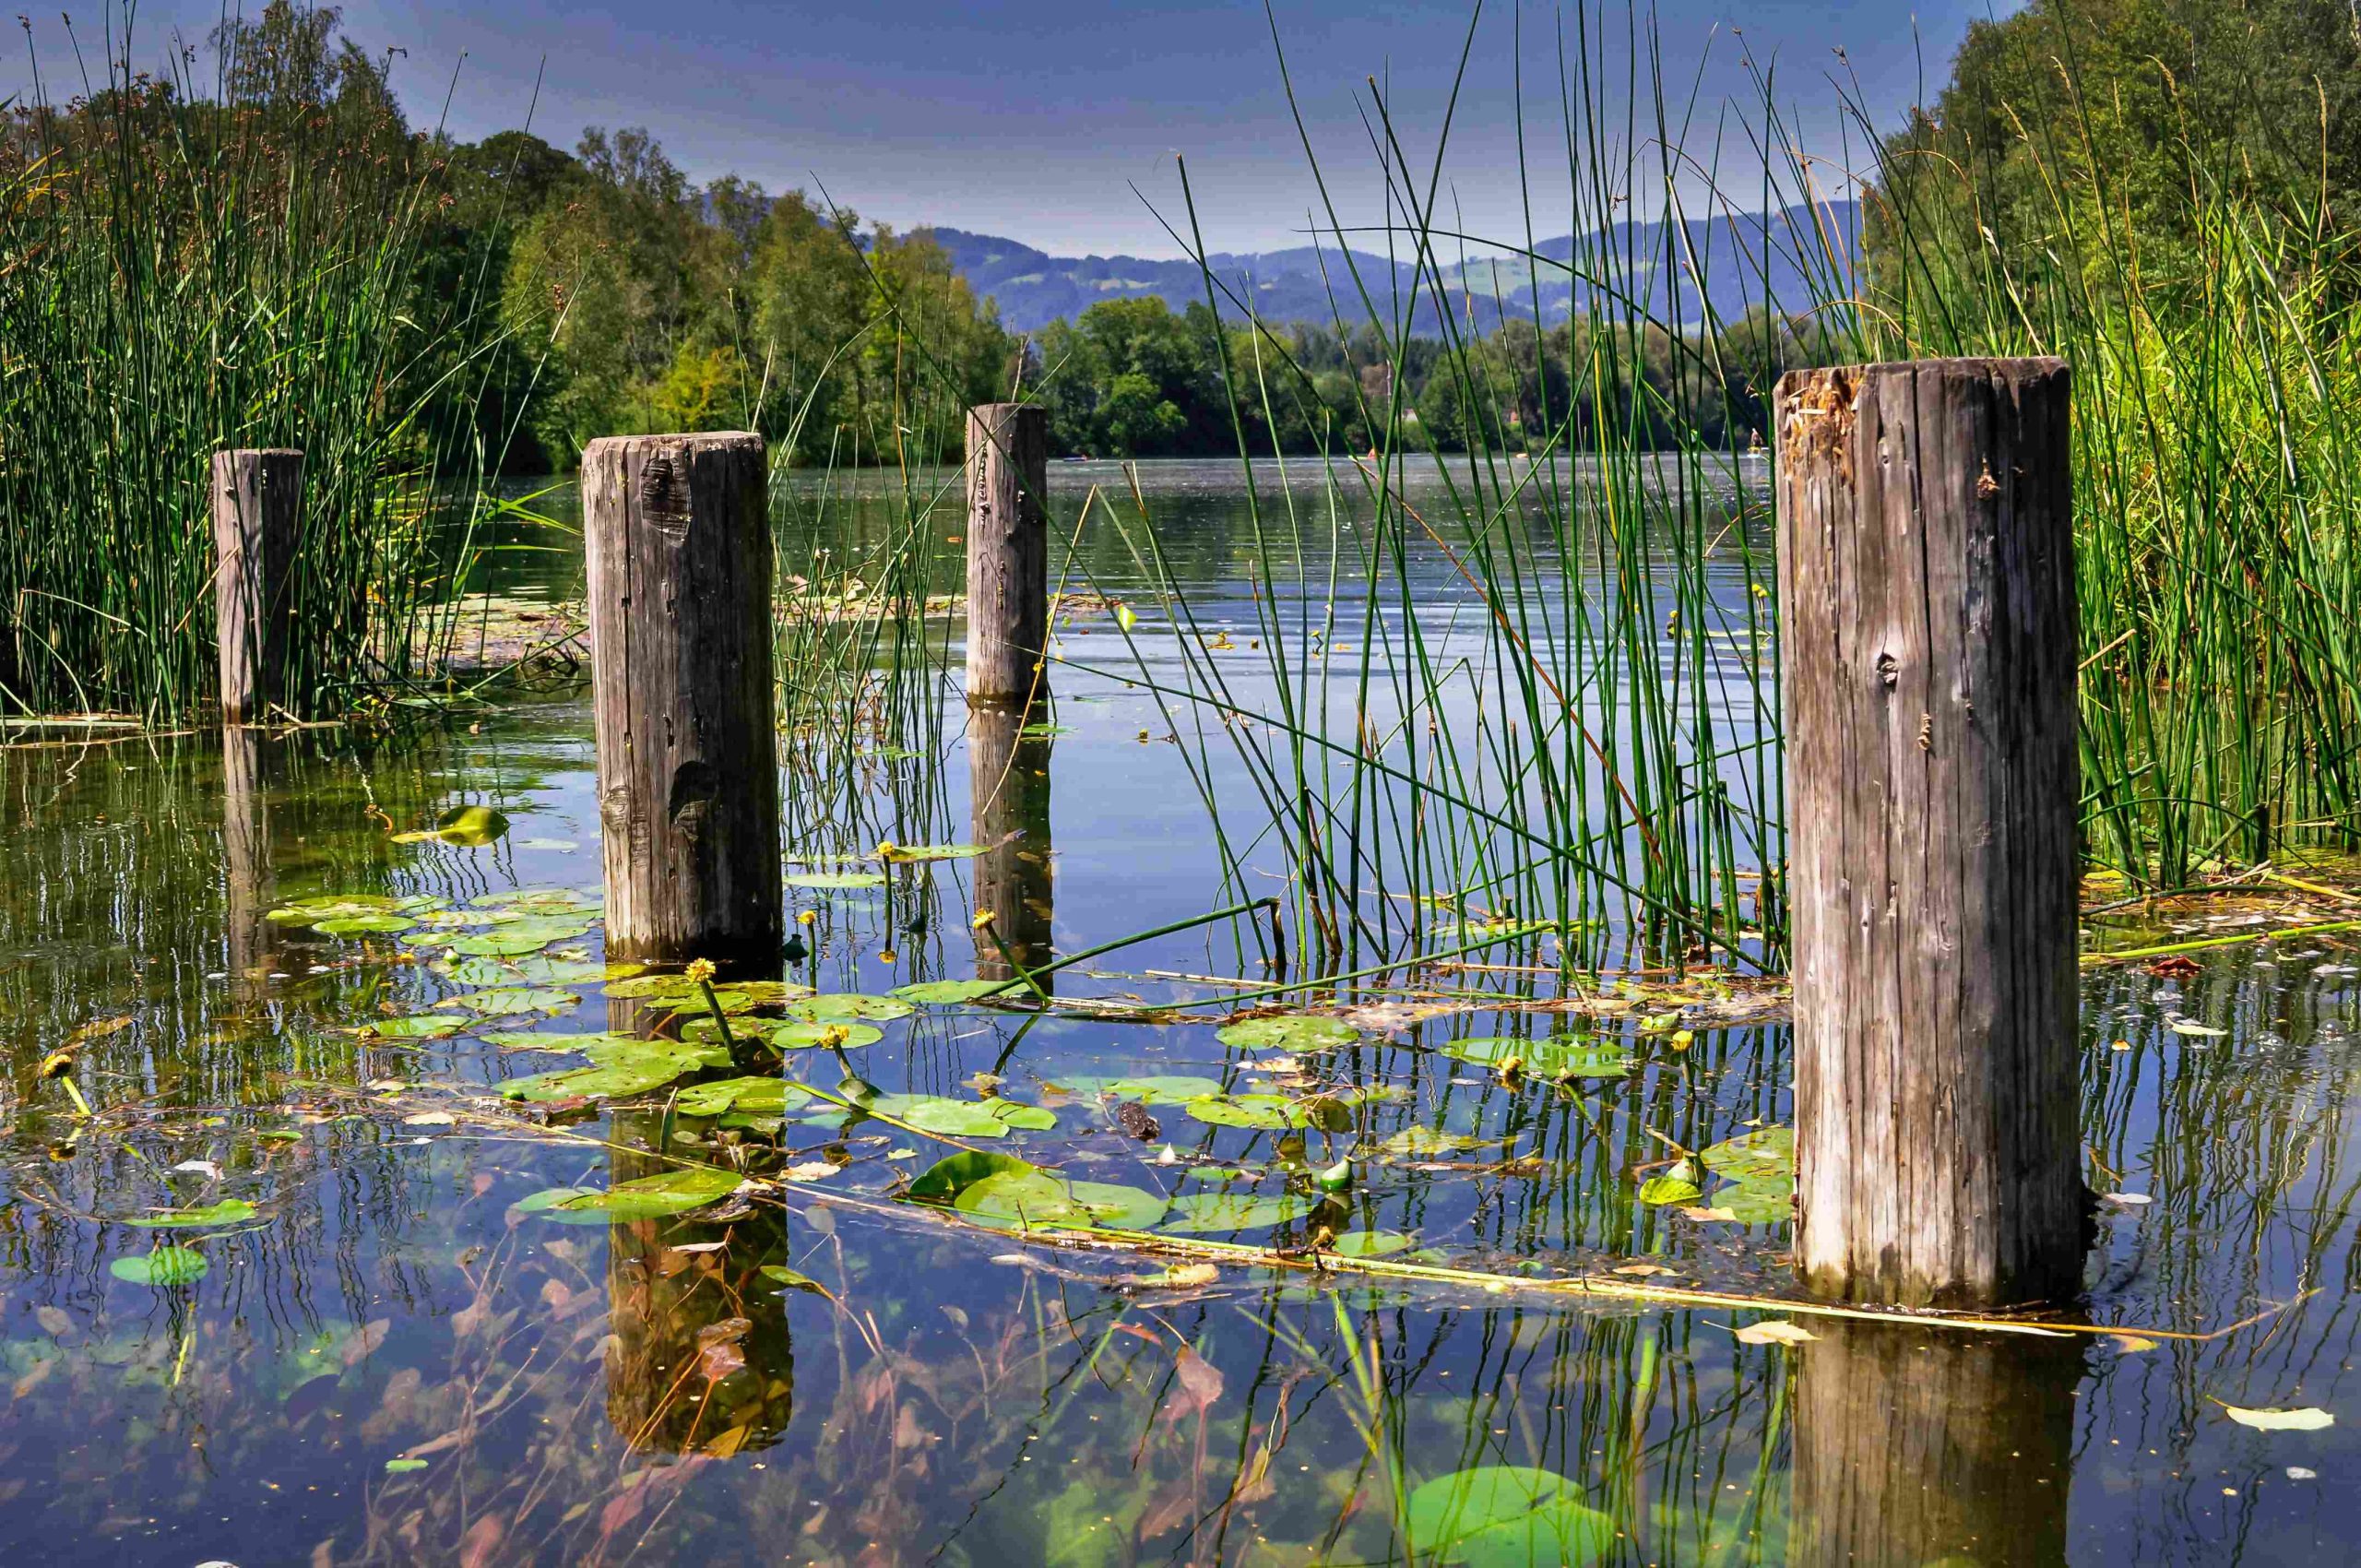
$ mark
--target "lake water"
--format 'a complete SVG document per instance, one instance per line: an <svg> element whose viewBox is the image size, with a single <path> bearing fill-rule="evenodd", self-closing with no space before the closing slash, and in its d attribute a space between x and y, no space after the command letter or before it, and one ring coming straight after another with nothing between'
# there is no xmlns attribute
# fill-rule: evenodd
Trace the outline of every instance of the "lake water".
<svg viewBox="0 0 2361 1568"><path fill-rule="evenodd" d="M2093 968L2082 1019L2088 1179L2107 1199L2069 1334L1967 1331L1644 1298L1646 1289L1786 1293L1780 1147L1791 1067L1785 1014L1742 964L1624 971L1569 1006L1547 944L1476 946L1455 966L1382 975L1330 1029L1220 1039L1228 1001L1281 975L1261 916L1189 926L1058 972L1059 1010L964 1002L817 1004L723 987L734 1033L780 1039L784 1072L742 1083L694 993L603 962L589 707L580 686L545 680L409 714L397 727L0 749L0 1018L10 1050L0 1192L0 1562L191 1564L748 1562L831 1564L2211 1563L2343 1561L2361 1538L2351 1308L2361 1153L2344 1119L2361 1060L2351 934L2200 953L2193 973ZM1232 748L1172 740L1203 711L1179 697L1211 641L1237 644L1238 706L1261 713L1288 688L1249 642L1306 599L1371 611L1356 582L1305 595L1354 523L1308 476L1260 475L1319 544L1306 579L1270 574L1232 466L1169 464L1131 483L1108 464L1052 474L1078 564L1048 732L971 728L955 691L880 712L848 772L789 771L791 984L832 997L1011 971L971 919L980 892L1026 966L1269 894L1303 911L1255 766ZM1009 1217L1041 1194L1015 1177L961 1209L900 1201L952 1138L1055 1169L1110 1232L1279 1249L1283 1260L1028 1241ZM1441 546L1405 552L1414 626L1378 624L1385 657L1479 645L1484 612ZM896 480L866 475L849 494L788 508L788 554L875 546ZM1368 914L1360 961L1513 924L1497 901L1426 899L1427 915ZM579 561L562 529L515 525L497 586L557 600L579 591ZM1121 529L1080 517L1092 484L1136 528L1139 505L1201 620L1184 647ZM1681 698L1751 737L1752 666L1736 656ZM1334 658L1297 685L1336 714L1392 712ZM483 845L398 838L469 804L497 809L506 831ZM1342 906L1415 905L1436 889L1401 860ZM853 861L883 837L903 846L987 844L987 856ZM89 1121L39 1065L70 1045ZM1745 567L1712 571L1712 603L1744 608ZM1335 1253L1409 1265L1413 1278L1320 1265Z"/></svg>

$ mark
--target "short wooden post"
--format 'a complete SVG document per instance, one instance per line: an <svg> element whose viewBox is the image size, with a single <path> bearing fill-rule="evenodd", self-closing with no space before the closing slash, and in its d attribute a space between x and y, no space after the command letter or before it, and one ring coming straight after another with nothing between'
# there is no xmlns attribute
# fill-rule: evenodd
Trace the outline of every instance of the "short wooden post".
<svg viewBox="0 0 2361 1568"><path fill-rule="evenodd" d="M968 712L972 840L987 849L973 863L976 914L992 914L992 927L975 932L977 977L1013 978L1001 946L1029 970L1050 960L1054 897L1050 818L1050 741L1038 734L1026 735L1024 711L1002 704L979 704Z"/></svg>
<svg viewBox="0 0 2361 1568"><path fill-rule="evenodd" d="M303 455L291 449L238 449L215 452L211 460L210 504L216 555L215 592L220 700L226 722L243 725L263 719L272 706L286 702L285 666L291 607L288 584L300 525Z"/></svg>
<svg viewBox="0 0 2361 1568"><path fill-rule="evenodd" d="M2068 1560L2068 1498L2072 1464L2077 1387L2085 1372L2086 1347L2080 1338L1928 1332L1905 1325L1815 1317L1801 1322L1819 1341L1796 1346L1790 1360L1793 1470L1786 1562L1794 1568L1920 1568L1927 1564L2064 1564Z"/></svg>
<svg viewBox="0 0 2361 1568"><path fill-rule="evenodd" d="M967 624L966 690L969 701L1028 704L1048 690L1046 653L1049 617L1046 411L1038 406L999 402L970 409L967 438Z"/></svg>
<svg viewBox="0 0 2361 1568"><path fill-rule="evenodd" d="M599 438L584 450L582 470L599 797L602 826L608 949L619 957L678 960L704 957L742 969L776 968L782 948L783 893L772 650L773 545L768 523L766 451L759 434L733 433Z"/></svg>
<svg viewBox="0 0 2361 1568"><path fill-rule="evenodd" d="M1796 1265L1808 1289L1829 1299L1985 1308L2066 1300L2080 1288L2086 1201L2078 1152L2076 603L2070 494L2069 371L2062 362L1964 360L1792 372L1778 386L1778 543L1792 886L1798 1176Z"/></svg>

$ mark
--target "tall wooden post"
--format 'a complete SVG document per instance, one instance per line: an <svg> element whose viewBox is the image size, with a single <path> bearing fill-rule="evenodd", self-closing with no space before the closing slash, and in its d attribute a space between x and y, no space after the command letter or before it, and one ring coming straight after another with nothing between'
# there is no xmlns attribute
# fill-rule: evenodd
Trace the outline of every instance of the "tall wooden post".
<svg viewBox="0 0 2361 1568"><path fill-rule="evenodd" d="M773 546L768 524L766 453L759 434L734 433L599 438L585 448L582 466L599 797L602 823L608 946L618 956L675 960L704 957L742 968L776 968L782 944L783 896L772 653Z"/></svg>
<svg viewBox="0 0 2361 1568"><path fill-rule="evenodd" d="M991 931L976 931L976 973L979 979L1013 979L1000 945L1029 970L1050 960L1053 920L1053 882L1050 772L1051 740L1024 733L1026 720L1023 710L999 704L979 704L968 714L972 841L988 848L973 863L975 911L994 916Z"/></svg>
<svg viewBox="0 0 2361 1568"><path fill-rule="evenodd" d="M1038 406L1003 403L977 406L969 411L967 440L967 633L966 686L969 701L1027 704L1048 690L1046 651L1049 617L1046 411Z"/></svg>
<svg viewBox="0 0 2361 1568"><path fill-rule="evenodd" d="M1892 1324L1812 1318L1808 1328L1820 1338L1792 1351L1793 1473L1788 1561L1793 1568L1919 1568L1928 1564L2050 1565L2066 1563L2077 1386L2086 1369L2085 1346L2080 1338L1929 1332Z"/></svg>
<svg viewBox="0 0 2361 1568"><path fill-rule="evenodd" d="M1970 360L1791 372L1777 388L1779 540L1797 1055L1797 1271L1809 1289L1830 1299L1987 1308L2068 1299L2081 1283L2085 1206L2077 1144L2077 628L2069 467L2069 369L2060 362Z"/></svg>
<svg viewBox="0 0 2361 1568"><path fill-rule="evenodd" d="M285 668L291 609L289 582L300 524L303 455L290 449L218 450L211 458L210 505L216 554L215 594L220 698L225 720L233 725L264 719L272 705L286 702Z"/></svg>

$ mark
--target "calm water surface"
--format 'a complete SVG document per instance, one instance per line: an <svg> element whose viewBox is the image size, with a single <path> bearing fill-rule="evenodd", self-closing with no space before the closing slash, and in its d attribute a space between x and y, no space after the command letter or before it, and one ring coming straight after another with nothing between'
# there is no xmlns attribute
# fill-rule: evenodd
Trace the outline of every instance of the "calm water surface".
<svg viewBox="0 0 2361 1568"><path fill-rule="evenodd" d="M1271 976L1250 922L1192 928L1059 973L1063 996L1187 1004L1195 1022L1146 1023L928 1003L784 1060L787 1080L843 1094L848 1065L894 1117L1131 1193L1128 1223L1222 1241L1335 1247L1481 1271L1458 1283L1225 1265L1204 1278L1130 1249L1050 1248L896 1196L948 1149L921 1132L778 1089L672 1099L670 1087L601 1101L521 1081L587 1064L568 1037L645 1070L650 1037L715 1049L687 999L603 966L588 704L565 686L418 718L389 737L339 731L0 750L0 1016L11 1067L0 1100L0 1562L190 1564L744 1562L835 1564L2211 1563L2345 1561L2361 1537L2354 1380L2355 945L2347 936L2232 950L2177 978L2095 969L2083 1006L2088 1174L2104 1203L2075 1335L1986 1334L1553 1294L1536 1286L1572 1275L1772 1294L1786 1288L1783 1206L1722 1148L1786 1120L1788 1032L1741 987L1641 976L1597 1018L1514 1007L1551 988L1503 967L1365 996L1338 1042L1223 1043L1220 996ZM1054 736L970 731L959 704L864 759L862 817L833 826L789 803L805 880L875 871L824 858L872 844L994 843L991 855L893 865L882 885L793 885L798 983L860 995L1006 969L969 921L981 896L1028 963L1234 902L1209 846L1204 803L1151 693L1063 671ZM1148 475L1161 545L1245 629L1256 581L1234 474L1178 464ZM562 535L519 529L508 587L562 599L579 583ZM497 808L508 828L484 846L396 839L465 804ZM1408 564L1438 636L1469 612L1440 554ZM1493 1074L1501 1036L1579 1068L1564 1084ZM620 1215L574 1199L686 1170L689 1182ZM1099 592L1138 588L1117 540L1084 540ZM82 1123L41 1061L70 1044L97 1119ZM2324 1409L2334 1426L2257 1431L2230 1409ZM1121 478L1097 466L1055 476L1069 523L1087 485ZM1736 1330L1792 1320L1814 1339L1750 1344ZM1115 641L1108 620L1075 617L1065 651ZM768 1034L782 1009L757 994L734 1028ZM1215 766L1211 786L1243 821L1240 776ZM972 815L974 769L1013 783Z"/></svg>

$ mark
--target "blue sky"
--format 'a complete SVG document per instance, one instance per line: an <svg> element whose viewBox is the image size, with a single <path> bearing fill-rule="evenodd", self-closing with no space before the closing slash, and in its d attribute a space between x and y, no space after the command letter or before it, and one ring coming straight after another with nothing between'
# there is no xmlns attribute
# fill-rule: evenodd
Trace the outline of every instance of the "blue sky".
<svg viewBox="0 0 2361 1568"><path fill-rule="evenodd" d="M1178 214L1174 153L1185 154L1209 246L1255 250L1299 243L1315 191L1289 114L1270 31L1259 0L1078 5L1038 0L901 0L879 7L697 0L653 5L350 0L345 30L368 48L401 47L395 77L413 123L433 123L449 95L448 125L468 139L523 123L542 72L531 128L567 148L586 125L647 125L694 178L735 171L777 190L822 183L836 200L901 227L929 221L1011 236L1058 253L1180 254L1131 186ZM1886 0L1657 0L1668 89L1683 96L1702 64L1704 122L1686 142L1702 158L1721 103L1750 93L1740 55L1774 59L1809 151L1833 161L1845 152L1827 80L1841 46L1875 113L1887 120L1940 86L1962 32L1986 4L1932 0L1915 14ZM1375 221L1382 208L1356 97L1375 75L1421 165L1429 157L1473 6L1460 2L1276 0L1279 34L1315 144L1353 221ZM1536 181L1545 191L1566 181L1556 101L1558 9L1493 1L1483 8L1445 165L1447 184L1472 231L1509 235L1520 230L1513 69L1522 54ZM175 30L200 42L221 12L214 4L148 0L136 16L136 53L160 61ZM53 95L71 68L64 27L53 10L33 32ZM0 39L0 95L29 80L24 34ZM1536 202L1545 233L1569 227L1551 208L1546 195ZM101 14L76 15L87 52Z"/></svg>

